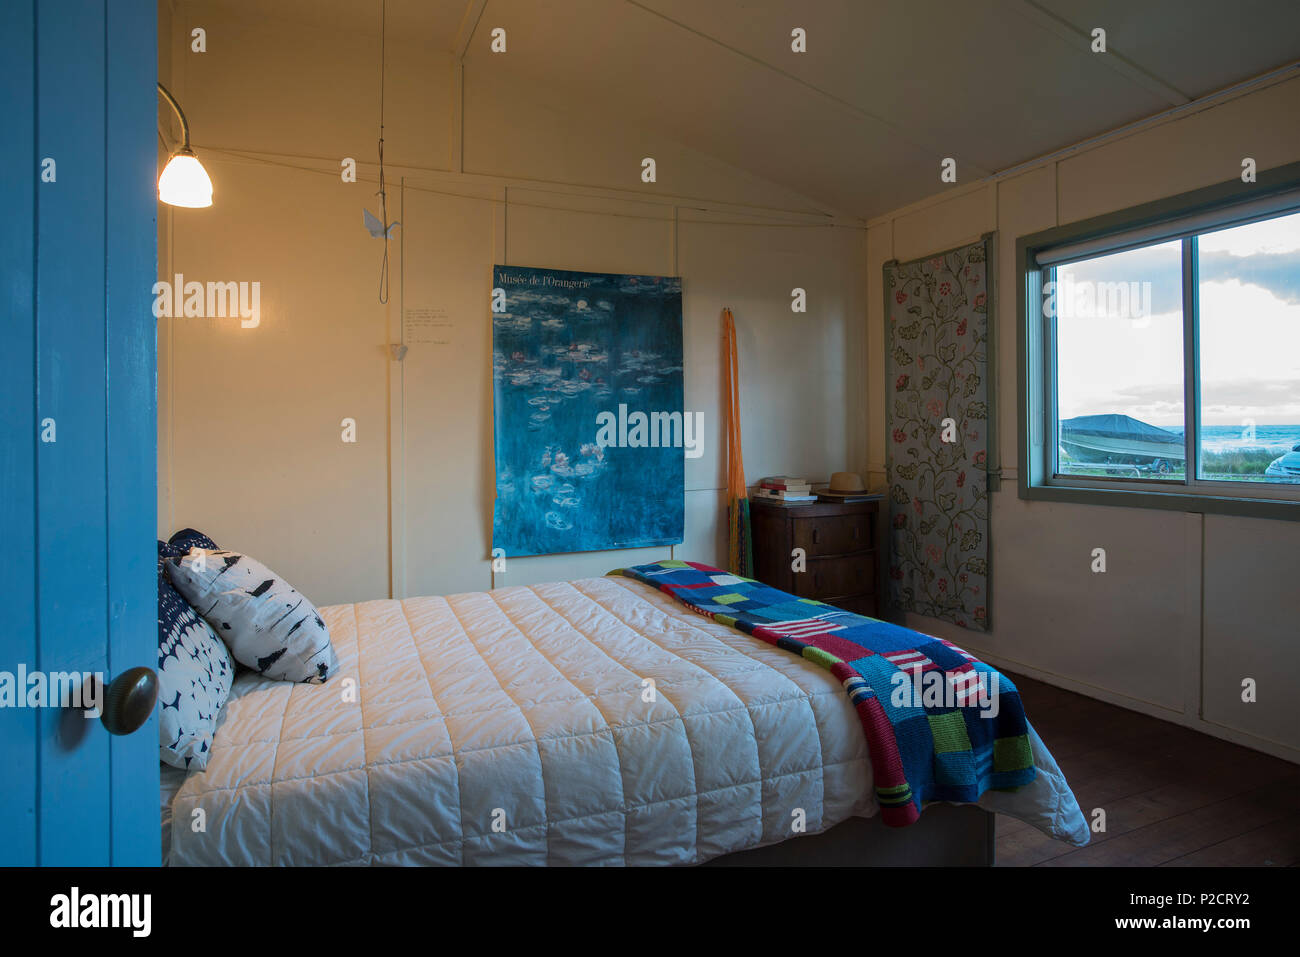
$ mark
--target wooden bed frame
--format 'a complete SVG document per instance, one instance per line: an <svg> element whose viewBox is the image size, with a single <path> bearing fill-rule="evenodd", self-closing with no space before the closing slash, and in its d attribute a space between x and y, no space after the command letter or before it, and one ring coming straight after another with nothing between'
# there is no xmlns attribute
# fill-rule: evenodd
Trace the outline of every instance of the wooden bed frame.
<svg viewBox="0 0 1300 957"><path fill-rule="evenodd" d="M851 818L821 833L794 838L773 845L736 852L706 862L704 866L753 866L757 867L824 866L992 866L994 862L994 814L976 806L937 804L926 809L918 821L902 829L884 826L879 815L869 818Z"/></svg>

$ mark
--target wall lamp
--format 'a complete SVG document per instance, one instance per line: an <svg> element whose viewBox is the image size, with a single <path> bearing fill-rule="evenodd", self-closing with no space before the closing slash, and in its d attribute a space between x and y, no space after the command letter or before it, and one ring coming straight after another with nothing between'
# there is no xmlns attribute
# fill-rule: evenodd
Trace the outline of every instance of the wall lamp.
<svg viewBox="0 0 1300 957"><path fill-rule="evenodd" d="M159 82L158 90L174 110L181 124L182 134L182 145L173 152L158 181L159 198L162 202L175 206L190 208L206 208L212 205L213 188L210 178L190 147L190 133L187 119L173 95Z"/></svg>

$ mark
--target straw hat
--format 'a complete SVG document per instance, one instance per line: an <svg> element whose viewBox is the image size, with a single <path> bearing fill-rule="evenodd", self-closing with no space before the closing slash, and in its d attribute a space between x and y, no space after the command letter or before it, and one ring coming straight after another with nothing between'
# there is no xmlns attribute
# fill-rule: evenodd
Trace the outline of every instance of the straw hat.
<svg viewBox="0 0 1300 957"><path fill-rule="evenodd" d="M859 474L850 472L834 472L831 477L829 487L818 494L830 496L853 496L866 494L867 490L862 478Z"/></svg>

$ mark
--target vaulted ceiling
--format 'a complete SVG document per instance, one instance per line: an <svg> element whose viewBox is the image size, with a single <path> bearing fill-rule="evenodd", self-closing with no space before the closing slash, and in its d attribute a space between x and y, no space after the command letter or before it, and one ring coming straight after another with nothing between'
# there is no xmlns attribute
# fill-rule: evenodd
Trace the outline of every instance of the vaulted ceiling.
<svg viewBox="0 0 1300 957"><path fill-rule="evenodd" d="M955 158L959 183L989 175L1300 60L1300 2L1285 0L692 0L387 0L388 30L426 39L430 48L463 56L468 83L477 69L502 71L558 108L597 121L604 114L619 117L803 194L834 211L869 217L941 190L940 162ZM358 0L274 0L301 16L347 24L359 33L377 33L377 4ZM488 47L492 28L507 30L508 55L494 55ZM1105 28L1107 53L1092 53L1092 30ZM791 30L806 31L807 53L791 51Z"/></svg>

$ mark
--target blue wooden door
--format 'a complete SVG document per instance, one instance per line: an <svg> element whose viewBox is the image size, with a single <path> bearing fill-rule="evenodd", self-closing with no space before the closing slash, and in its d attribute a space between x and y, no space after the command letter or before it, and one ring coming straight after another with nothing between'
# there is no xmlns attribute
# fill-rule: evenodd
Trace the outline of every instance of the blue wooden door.
<svg viewBox="0 0 1300 957"><path fill-rule="evenodd" d="M0 343L0 596L6 615L0 634L0 673L96 672L108 678L137 665L156 666L156 330L150 291L156 275L156 0L10 0L0 6L0 82L5 132L0 139L0 315L4 333ZM131 736L110 737L98 721L78 721L64 709L0 707L0 865L151 865L159 863L157 717Z"/></svg>

